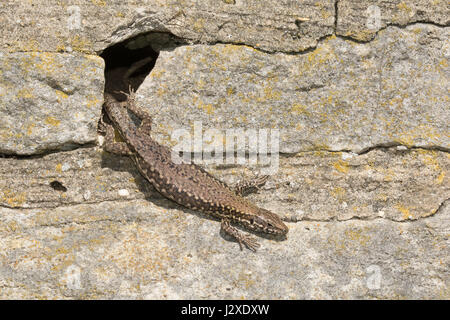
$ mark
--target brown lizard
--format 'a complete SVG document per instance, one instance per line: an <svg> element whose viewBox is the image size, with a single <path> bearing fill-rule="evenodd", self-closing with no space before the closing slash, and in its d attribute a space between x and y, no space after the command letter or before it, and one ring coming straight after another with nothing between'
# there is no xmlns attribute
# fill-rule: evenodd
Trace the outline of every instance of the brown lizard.
<svg viewBox="0 0 450 320"><path fill-rule="evenodd" d="M113 126L106 124L105 151L132 156L141 174L164 196L188 208L211 214L221 219L221 226L225 233L229 234L237 240L241 248L243 244L254 252L259 246L256 240L247 234L241 233L229 223L237 223L251 230L274 235L285 236L289 230L277 214L258 207L240 195L242 189L232 190L228 185L214 177L196 164L183 163L177 164L172 161L172 151L151 138L151 118L149 114L135 103L134 94L132 90L126 101L120 102L110 93L105 93L104 109ZM140 125L136 126L127 111L134 113L141 121ZM114 142L114 128L119 132L124 142Z"/></svg>

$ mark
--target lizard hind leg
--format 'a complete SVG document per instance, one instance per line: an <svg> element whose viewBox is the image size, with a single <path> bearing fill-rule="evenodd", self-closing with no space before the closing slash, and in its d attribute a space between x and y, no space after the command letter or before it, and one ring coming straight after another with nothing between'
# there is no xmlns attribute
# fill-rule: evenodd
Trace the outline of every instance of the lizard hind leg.
<svg viewBox="0 0 450 320"><path fill-rule="evenodd" d="M269 177L268 175L263 175L265 176L259 176L250 180L245 179L238 182L233 188L234 192L239 195L241 196L245 196L251 193L258 192L261 188L267 181Z"/></svg>

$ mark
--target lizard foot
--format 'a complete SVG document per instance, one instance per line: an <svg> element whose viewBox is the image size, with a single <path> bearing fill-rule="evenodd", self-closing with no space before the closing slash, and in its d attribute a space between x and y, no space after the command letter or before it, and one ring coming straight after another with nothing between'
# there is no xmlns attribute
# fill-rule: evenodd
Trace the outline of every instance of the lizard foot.
<svg viewBox="0 0 450 320"><path fill-rule="evenodd" d="M237 240L240 246L240 249L243 250L243 245L244 245L249 249L253 251L257 251L255 250L260 246L256 239L247 234L244 234L238 231L235 227L231 226L229 220L227 219L222 219L221 225L222 229L226 233L230 235Z"/></svg>

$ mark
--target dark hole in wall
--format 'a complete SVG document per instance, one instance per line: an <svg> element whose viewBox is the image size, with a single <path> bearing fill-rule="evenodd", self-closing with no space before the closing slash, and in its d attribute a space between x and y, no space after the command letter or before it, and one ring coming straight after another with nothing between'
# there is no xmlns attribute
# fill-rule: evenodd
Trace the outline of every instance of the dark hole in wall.
<svg viewBox="0 0 450 320"><path fill-rule="evenodd" d="M129 86L135 91L141 84L152 69L154 67L158 54L150 45L132 49L129 45L133 41L132 39L127 41L119 43L105 49L100 56L105 60L105 92L113 95L117 100L122 101L126 99L126 95L120 92L129 93Z"/></svg>
<svg viewBox="0 0 450 320"><path fill-rule="evenodd" d="M56 180L55 180L51 182L50 183L50 187L55 190L65 192L67 191L67 188L60 182Z"/></svg>
<svg viewBox="0 0 450 320"><path fill-rule="evenodd" d="M122 101L126 100L126 95L120 93L120 91L129 93L129 85L135 92L153 68L161 50L170 50L182 44L185 44L185 41L169 33L151 32L150 33L142 34L119 43L105 49L100 55L105 61L105 92L112 94L117 100Z"/></svg>

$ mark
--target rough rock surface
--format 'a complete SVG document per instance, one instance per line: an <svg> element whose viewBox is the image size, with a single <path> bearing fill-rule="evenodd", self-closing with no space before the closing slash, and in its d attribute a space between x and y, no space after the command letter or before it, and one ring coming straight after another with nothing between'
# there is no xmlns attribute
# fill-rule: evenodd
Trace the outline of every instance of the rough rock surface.
<svg viewBox="0 0 450 320"><path fill-rule="evenodd" d="M0 213L0 297L5 298L193 298L301 299L332 298L449 299L449 255L450 209L444 196L449 194L448 177L441 181L435 170L437 165L448 172L449 155L423 150L407 151L377 150L343 162L342 154L308 153L280 160L280 172L253 200L260 205L277 211L300 221L288 223L290 230L286 241L260 238L262 247L257 254L239 250L237 244L220 235L218 222L192 211L184 209L160 196L139 176L130 159L103 153L97 147L57 153L31 160L0 159L2 189ZM217 169L211 171L229 182L233 181L237 168ZM412 172L422 172L425 177L416 180ZM387 168L385 161L397 161ZM433 202L437 207L426 207Z"/></svg>
<svg viewBox="0 0 450 320"><path fill-rule="evenodd" d="M172 0L166 1L152 0L140 1L128 0L124 1L120 0L107 1L101 0L70 0L66 1L52 0L39 3L8 0L0 3L0 13L3 18L5 28L1 34L1 47L11 50L26 50L79 51L91 53L104 49L108 44L122 41L138 34L153 31L169 32L189 42L220 42L246 44L270 51L301 51L315 46L320 38L333 33L335 17L334 1L330 0L323 1L307 0L301 2L272 0L265 1L253 0L249 1L209 0L205 1L187 0ZM16 37L18 30L24 35L20 38Z"/></svg>
<svg viewBox="0 0 450 320"><path fill-rule="evenodd" d="M449 85L449 4L444 0L326 1L154 0L138 1L71 0L30 1L3 0L0 4L0 253L0 299L75 298L188 299L192 298L303 299L450 299L450 276ZM95 133L102 105L104 61L97 56L110 45L124 41L130 51L148 45L160 53L155 66L138 91L138 99L154 116L154 137L171 146L173 129L190 129L194 121L201 121L204 129L280 129L280 154L272 154L276 171L259 193L248 196L252 201L287 218L290 230L286 240L258 237L262 247L258 252L240 251L238 244L219 232L220 223L197 212L187 210L162 197L139 174L130 158L104 153ZM230 184L261 170L264 166L210 165L206 169Z"/></svg>
<svg viewBox="0 0 450 320"><path fill-rule="evenodd" d="M383 1L369 0L337 0L337 9L336 34L361 41L368 41L373 39L378 31L391 25L402 26L419 22L424 22L433 24L439 26L448 26L450 23L450 5L448 1L442 0L422 1L424 0L387 0Z"/></svg>
<svg viewBox="0 0 450 320"><path fill-rule="evenodd" d="M68 148L78 145L95 142L97 138L97 122L99 118L101 109L104 80L103 73L104 64L102 59L96 56L77 54L65 54L33 52L0 53L0 119L0 153L7 154L18 154L22 155L40 153L50 150Z"/></svg>
<svg viewBox="0 0 450 320"><path fill-rule="evenodd" d="M201 121L204 128L216 128L222 130L229 128L276 128L280 130L280 152L296 152L308 150L348 150L359 153L378 145L397 145L450 148L449 127L450 119L448 95L450 88L450 70L447 63L448 55L444 50L450 36L449 29L426 25L414 25L403 29L392 27L382 31L374 41L366 44L360 44L334 37L325 40L314 50L303 55L266 54L249 47L230 45L207 45L182 46L170 51L162 51L152 72L139 89L139 102L148 108L155 120L155 132L161 141L170 140L173 129L188 128L195 121Z"/></svg>

